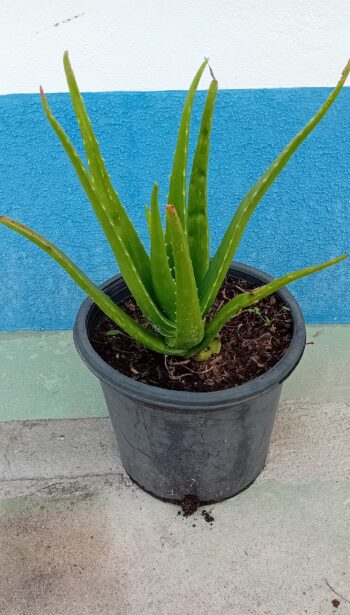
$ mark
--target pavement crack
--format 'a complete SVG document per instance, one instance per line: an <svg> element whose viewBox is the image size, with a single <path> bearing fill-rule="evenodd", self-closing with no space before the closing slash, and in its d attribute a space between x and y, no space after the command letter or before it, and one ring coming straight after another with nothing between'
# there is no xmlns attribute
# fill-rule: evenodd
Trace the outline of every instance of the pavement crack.
<svg viewBox="0 0 350 615"><path fill-rule="evenodd" d="M27 483L35 481L39 482L40 481L55 481L57 482L66 480L67 481L76 481L80 479L89 478L93 478L114 477L126 481L130 480L130 484L132 484L131 480L128 477L125 472L104 472L100 473L86 473L72 476L66 475L44 476L23 477L19 477L7 479L0 479L0 485L4 483L27 482Z"/></svg>
<svg viewBox="0 0 350 615"><path fill-rule="evenodd" d="M350 604L350 600L341 594L337 591L335 589L328 581L325 577L325 582L329 589L333 592L339 597L347 603Z"/></svg>
<svg viewBox="0 0 350 615"><path fill-rule="evenodd" d="M9 470L11 469L11 464L8 454L9 456L9 451L11 446L11 442L9 441L6 445L5 449L3 452L3 457Z"/></svg>
<svg viewBox="0 0 350 615"><path fill-rule="evenodd" d="M6 443L3 453L3 457L5 461L8 470L11 470L12 464L9 456L10 452L11 449L13 445L17 440L17 436L15 435L10 435ZM0 481L1 483L1 478Z"/></svg>

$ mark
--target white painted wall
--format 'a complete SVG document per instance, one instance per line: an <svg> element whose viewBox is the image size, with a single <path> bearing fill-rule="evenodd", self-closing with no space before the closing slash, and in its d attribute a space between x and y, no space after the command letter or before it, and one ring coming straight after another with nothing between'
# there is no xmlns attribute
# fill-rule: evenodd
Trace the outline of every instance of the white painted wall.
<svg viewBox="0 0 350 615"><path fill-rule="evenodd" d="M104 90L142 90L185 89L203 56L209 56L222 88L247 88L313 86L328 86L334 84L350 53L350 0L0 0L0 93L36 92L41 82L47 91L65 91L66 87L61 61L63 50L69 49L81 89L93 91Z"/></svg>

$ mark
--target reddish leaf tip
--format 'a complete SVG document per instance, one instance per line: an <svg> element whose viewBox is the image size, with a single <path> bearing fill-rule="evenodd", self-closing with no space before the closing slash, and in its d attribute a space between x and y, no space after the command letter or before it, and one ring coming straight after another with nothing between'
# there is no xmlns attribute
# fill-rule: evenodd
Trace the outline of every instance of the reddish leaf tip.
<svg viewBox="0 0 350 615"><path fill-rule="evenodd" d="M176 211L175 207L174 206L174 205L169 204L167 205L166 206L166 211L171 214L174 215L175 215Z"/></svg>
<svg viewBox="0 0 350 615"><path fill-rule="evenodd" d="M212 80L217 83L217 80L214 73L212 68L209 64L208 62L208 66Z"/></svg>

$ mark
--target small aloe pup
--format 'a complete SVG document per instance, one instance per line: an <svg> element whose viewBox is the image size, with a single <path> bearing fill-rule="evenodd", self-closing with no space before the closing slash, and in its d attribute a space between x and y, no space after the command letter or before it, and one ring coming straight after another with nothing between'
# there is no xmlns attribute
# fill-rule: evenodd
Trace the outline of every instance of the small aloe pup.
<svg viewBox="0 0 350 615"><path fill-rule="evenodd" d="M147 253L114 188L106 168L70 63L67 51L64 55L64 67L72 102L84 144L88 165L83 162L66 134L51 111L42 88L40 90L44 112L67 154L90 201L114 254L123 278L136 302L154 331L132 319L87 277L60 249L30 228L5 216L0 217L0 223L18 232L47 252L58 263L117 326L147 348L158 353L203 359L220 350L219 333L223 326L242 311L291 282L342 261L346 255L284 275L250 292L245 292L226 303L211 320L205 319L224 280L245 228L259 202L297 149L326 114L338 96L350 71L350 62L345 68L337 85L316 114L283 150L239 204L213 259L209 259L209 233L207 209L207 176L211 126L218 84L211 70L212 79L206 98L187 192L186 176L191 112L197 87L208 61L202 63L190 87L185 101L178 134L166 208L166 228L163 230L158 202L158 185L154 186L151 199L151 207L145 209L151 242L150 254Z"/></svg>

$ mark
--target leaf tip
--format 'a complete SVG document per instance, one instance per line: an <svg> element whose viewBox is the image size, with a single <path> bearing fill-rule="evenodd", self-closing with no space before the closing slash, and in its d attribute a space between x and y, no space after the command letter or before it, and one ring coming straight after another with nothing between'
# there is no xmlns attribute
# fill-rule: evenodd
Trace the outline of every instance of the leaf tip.
<svg viewBox="0 0 350 615"><path fill-rule="evenodd" d="M332 264L336 264L345 260L348 258L350 254L349 253L345 253L341 255L332 259L329 262Z"/></svg>
<svg viewBox="0 0 350 615"><path fill-rule="evenodd" d="M173 204L167 204L166 207L166 213L167 213L174 216L176 215L176 210Z"/></svg>
<svg viewBox="0 0 350 615"><path fill-rule="evenodd" d="M70 66L70 61L69 54L68 50L66 50L63 55L63 63L65 68L66 68Z"/></svg>
<svg viewBox="0 0 350 615"><path fill-rule="evenodd" d="M342 77L346 79L349 74L350 70L350 57L344 69L343 70Z"/></svg>
<svg viewBox="0 0 350 615"><path fill-rule="evenodd" d="M212 68L209 64L208 62L208 66L212 80L216 82L217 84L217 80L214 73Z"/></svg>

